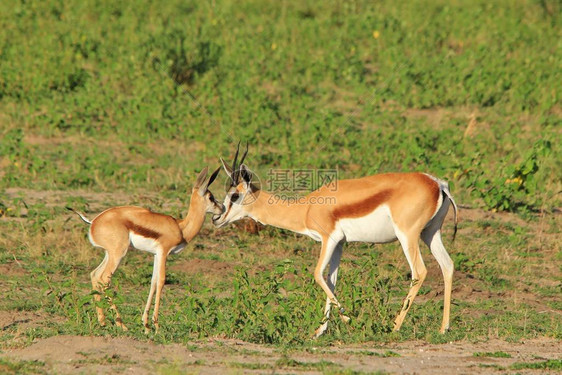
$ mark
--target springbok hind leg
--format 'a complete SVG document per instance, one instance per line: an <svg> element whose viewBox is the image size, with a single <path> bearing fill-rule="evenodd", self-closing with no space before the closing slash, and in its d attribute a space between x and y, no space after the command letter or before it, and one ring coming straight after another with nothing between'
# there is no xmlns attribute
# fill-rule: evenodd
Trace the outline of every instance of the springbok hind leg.
<svg viewBox="0 0 562 375"><path fill-rule="evenodd" d="M454 270L454 264L443 244L441 236L441 232L438 230L436 231L424 231L421 236L422 239L427 245L436 259L442 271L444 282L444 297L443 318L440 332L443 333L449 329L450 311L452 287L452 282Z"/></svg>
<svg viewBox="0 0 562 375"><path fill-rule="evenodd" d="M98 321L101 326L106 326L105 315L103 309L100 305L102 295L105 289L100 277L107 264L109 257L106 251L104 258L98 267L92 271L90 275L91 279L92 287L93 291L95 292L94 297Z"/></svg>
<svg viewBox="0 0 562 375"><path fill-rule="evenodd" d="M99 302L103 293L110 285L112 276L118 267L127 250L128 246L120 246L122 247L106 250L106 256L100 265L91 273L92 284L93 288L98 292L95 296L96 302ZM117 325L124 330L128 330L124 324L117 308L111 297L109 299L111 309L115 312L115 320ZM100 325L105 326L105 316L101 307L96 305Z"/></svg>
<svg viewBox="0 0 562 375"><path fill-rule="evenodd" d="M410 236L409 238L402 235L398 237L407 259L412 273L412 279L409 291L403 303L401 310L395 320L393 330L397 332L400 328L427 274L427 270L422 259L418 242L419 236Z"/></svg>

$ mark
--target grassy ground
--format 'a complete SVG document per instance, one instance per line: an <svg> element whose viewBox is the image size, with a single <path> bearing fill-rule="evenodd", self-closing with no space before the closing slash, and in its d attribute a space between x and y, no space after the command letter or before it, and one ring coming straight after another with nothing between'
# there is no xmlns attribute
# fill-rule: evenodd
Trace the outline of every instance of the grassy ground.
<svg viewBox="0 0 562 375"><path fill-rule="evenodd" d="M89 288L89 273L104 256L86 241L86 227L63 208L69 204L91 215L115 204L138 204L176 216L185 215L191 183L202 166L218 166L218 156L230 158L236 141L249 141L248 165L260 176L266 188L273 171L335 169L340 179L391 171L421 170L449 180L456 200L463 205L458 241L450 245L451 223L445 223L446 244L456 264L451 332L438 335L442 301L441 276L428 251L423 252L431 272L400 333L388 330L409 284L408 267L399 245L353 244L346 246L337 294L353 318L349 326L335 320L321 341L309 341L320 320L324 299L311 274L320 248L310 239L268 227L253 235L233 226L218 231L208 225L184 253L170 259L159 334L147 338L167 345L215 336L289 349L371 342L400 343L415 339L437 344L451 341L500 339L510 341L538 338L561 339L562 252L560 235L562 196L561 105L560 1L519 1L324 2L262 1L164 2L18 2L9 0L0 3L0 270L7 276L0 280L3 314L20 314L23 318L5 323L0 338L3 349L26 346L35 340L60 335L124 336L146 341L139 319L150 281L151 258L131 251L115 276L115 297L131 330L127 333L97 326ZM218 182L213 189L220 198L224 190Z"/></svg>

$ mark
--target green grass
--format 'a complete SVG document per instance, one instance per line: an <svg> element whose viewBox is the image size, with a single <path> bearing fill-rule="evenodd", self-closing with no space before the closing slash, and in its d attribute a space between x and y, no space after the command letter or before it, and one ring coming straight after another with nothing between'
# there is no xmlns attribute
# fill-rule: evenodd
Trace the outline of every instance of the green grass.
<svg viewBox="0 0 562 375"><path fill-rule="evenodd" d="M383 358L394 357L400 357L400 355L390 350L388 350L382 353L370 351L348 352L350 353L357 354L363 355L379 357Z"/></svg>
<svg viewBox="0 0 562 375"><path fill-rule="evenodd" d="M529 369L557 370L562 370L562 359L554 359L552 360L548 360L536 362L529 362L531 363L523 362L518 362L512 365L511 368L516 370Z"/></svg>
<svg viewBox="0 0 562 375"><path fill-rule="evenodd" d="M91 188L99 191L143 189L162 192L163 197L179 197L189 183L192 172L231 154L233 143L239 139L249 140L252 150L248 160L252 168L265 174L269 168L338 168L342 177L354 177L383 171L424 170L449 179L464 201L500 210L547 209L560 204L560 147L556 130L560 125L561 74L555 63L561 59L557 30L560 12L543 10L560 7L555 1L444 2L379 2L271 3L259 1L188 4L171 1L156 7L139 0L130 3L107 6L96 2L60 3L49 1L23 5L13 1L3 2L0 23L3 36L0 96L2 123L0 147L3 169L2 188L17 186L45 189Z"/></svg>
<svg viewBox="0 0 562 375"><path fill-rule="evenodd" d="M14 374L47 374L48 372L44 369L45 363L38 361L13 361L1 358L0 359L0 371L4 374L9 375Z"/></svg>
<svg viewBox="0 0 562 375"><path fill-rule="evenodd" d="M284 368L306 370L316 370L326 372L328 371L337 372L338 369L342 367L341 365L328 361L322 360L318 362L305 362L296 360L289 357L284 357L276 361L275 365L279 368Z"/></svg>
<svg viewBox="0 0 562 375"><path fill-rule="evenodd" d="M105 355L100 358L84 359L76 361L77 365L90 365L94 364L107 365L111 365L114 367L120 367L135 364L135 362L125 359L121 358L117 353L112 355Z"/></svg>
<svg viewBox="0 0 562 375"><path fill-rule="evenodd" d="M479 352L473 353L473 356L477 357L481 357L500 358L509 358L513 357L508 353L502 352L503 351L499 351L495 352Z"/></svg>
<svg viewBox="0 0 562 375"><path fill-rule="evenodd" d="M510 340L540 337L562 338L559 316L562 280L559 209L562 204L561 77L560 4L555 1L356 1L296 2L234 1L150 3L140 0L125 3L58 1L24 2L10 0L0 3L0 268L7 276L0 284L3 295L0 310L35 313L52 318L29 329L19 322L0 332L0 347L26 346L37 338L63 334L125 336L162 343L187 343L196 338L223 336L282 348L326 346L336 343L391 342L419 339L437 343L495 337ZM311 277L319 249L310 239L268 227L254 236L232 227L217 231L209 225L183 254L171 258L160 316L161 332L144 336L140 318L150 282L152 258L130 251L114 277L113 295L130 330L125 334L110 324L104 329L97 324L88 275L104 257L86 241L86 227L63 208L69 204L93 214L115 204L137 204L177 216L184 214L195 173L207 165L218 165L219 156L230 158L237 140L249 141L248 165L265 180L270 169L337 169L341 179L389 171L425 171L449 180L458 203L481 210L461 211L461 226L456 244L449 244L450 224L445 225L446 244L456 265L451 332L437 334L442 312L441 275L426 249L423 253L431 273L398 334L390 331L409 284L408 266L398 245L347 244L336 293L352 318L350 325L333 318L326 335L313 343L310 338L321 320L324 296ZM193 258L210 267L193 271L189 263ZM222 181L212 188L221 197ZM227 264L223 271L212 267Z"/></svg>

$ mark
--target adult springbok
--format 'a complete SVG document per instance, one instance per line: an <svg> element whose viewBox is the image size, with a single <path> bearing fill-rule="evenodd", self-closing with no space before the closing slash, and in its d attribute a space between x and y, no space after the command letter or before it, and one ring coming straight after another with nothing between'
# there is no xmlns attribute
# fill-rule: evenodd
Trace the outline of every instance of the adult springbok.
<svg viewBox="0 0 562 375"><path fill-rule="evenodd" d="M441 236L441 228L450 205L454 208L455 237L457 229L457 208L446 182L424 173L389 173L360 178L337 181L337 188L324 186L300 199L294 200L281 199L270 193L259 189L252 181L252 174L243 163L248 148L237 167L238 148L231 168L221 161L225 170L230 177L230 186L224 201L225 212L221 215L213 217L214 226L220 227L248 216L261 223L307 235L322 244L320 255L314 273L315 280L327 295L323 321L315 332L315 338L326 332L331 305L336 306L342 319L350 321L334 294L342 251L343 243L355 241L375 243L384 243L399 240L411 269L412 279L409 291L394 322L394 330L399 330L426 276L427 272L419 248L419 237L427 244L440 266L444 280L444 300L443 319L440 332L445 332L449 327L452 280L454 265L443 244ZM329 263L328 280L322 276Z"/></svg>
<svg viewBox="0 0 562 375"><path fill-rule="evenodd" d="M204 222L206 213L212 213L217 217L223 212L224 208L221 203L217 202L208 188L213 182L220 171L220 166L205 183L208 169L206 166L199 174L192 190L191 199L187 216L183 219L178 219L164 214L156 213L142 207L128 206L113 207L104 211L90 221L81 213L71 208L68 208L80 216L82 220L90 225L88 236L93 246L104 248L105 256L102 262L91 274L92 288L96 291L95 298L96 302L101 301L101 294L109 287L112 276L130 247L154 254L154 262L150 290L142 318L145 332L149 333L148 316L154 294L156 291L154 308L152 320L157 333L159 327L158 316L161 295L165 280L165 272L166 260L169 255L181 252L185 247L199 232ZM116 317L116 324L124 330L127 330L115 305L110 298L110 303ZM97 302L97 315L100 325L105 326L105 315L103 310Z"/></svg>

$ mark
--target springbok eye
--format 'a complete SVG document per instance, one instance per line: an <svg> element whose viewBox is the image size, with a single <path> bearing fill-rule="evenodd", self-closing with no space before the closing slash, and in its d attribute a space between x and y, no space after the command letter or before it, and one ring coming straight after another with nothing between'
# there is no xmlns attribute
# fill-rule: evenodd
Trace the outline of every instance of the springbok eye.
<svg viewBox="0 0 562 375"><path fill-rule="evenodd" d="M232 202L236 202L239 198L240 197L239 193L233 193L231 196L231 200Z"/></svg>

